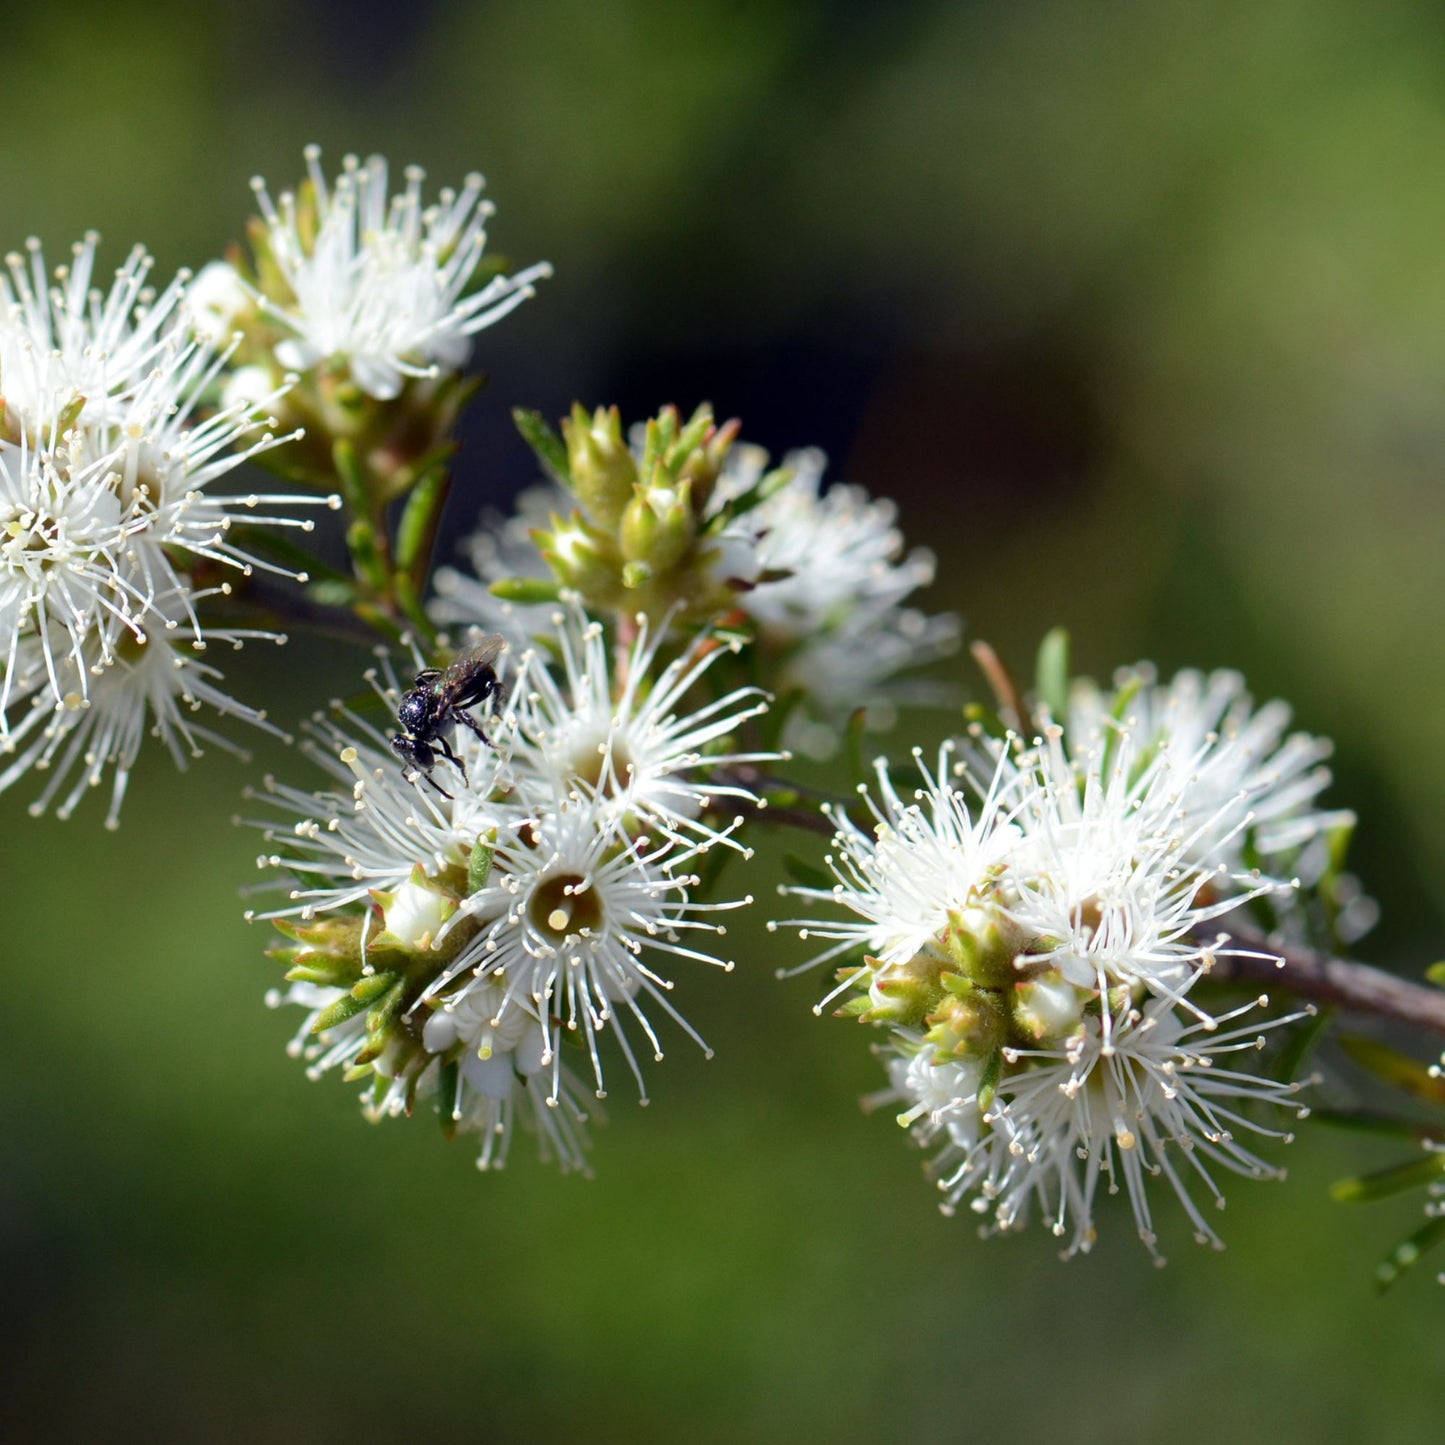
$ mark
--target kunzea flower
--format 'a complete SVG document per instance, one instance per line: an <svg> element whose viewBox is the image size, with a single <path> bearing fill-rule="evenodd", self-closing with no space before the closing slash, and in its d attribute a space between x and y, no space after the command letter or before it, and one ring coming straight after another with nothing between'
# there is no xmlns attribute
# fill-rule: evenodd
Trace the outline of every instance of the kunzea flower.
<svg viewBox="0 0 1445 1445"><path fill-rule="evenodd" d="M739 596L737 605L755 621L762 645L777 656L780 669L778 691L798 691L821 720L798 734L801 744L825 752L833 730L827 724L863 705L884 709L909 696L896 677L955 649L961 625L951 612L931 616L905 605L905 599L934 580L935 558L924 548L905 553L893 502L872 498L860 487L839 483L823 488L825 457L815 449L787 454L783 466L788 478L728 525L723 532L725 566L752 582Z"/></svg>
<svg viewBox="0 0 1445 1445"><path fill-rule="evenodd" d="M1247 796L1229 795L1210 810L1187 807L1193 758L1162 749L1141 758L1136 737L1128 731L1071 757L1065 750L1062 730L1050 724L1035 747L1021 755L1027 801L1017 814L1023 840L1010 865L1009 917L1028 943L1021 972L1055 970L1072 986L1105 994L1115 986L1140 984L1159 996L1181 1000L1198 974L1209 969L1217 957L1234 951L1219 932L1223 918L1251 898L1287 895L1293 884L1209 861L1229 853L1234 839L1251 823Z"/></svg>
<svg viewBox="0 0 1445 1445"><path fill-rule="evenodd" d="M544 262L510 275L489 274L483 259L490 205L482 200L483 177L468 175L461 191L443 190L435 204L423 205L421 168L408 167L403 190L389 196L388 163L381 157L345 157L341 174L332 185L322 170L319 147L305 151L307 178L300 197L285 191L274 201L262 180L253 182L265 229L263 280L273 266L281 287L261 296L260 305L289 335L275 347L280 367L304 373L325 362L344 367L363 392L382 401L398 396L407 378L459 372L468 362L474 335L498 321L534 293L534 282L551 274Z"/></svg>
<svg viewBox="0 0 1445 1445"><path fill-rule="evenodd" d="M665 664L660 654L670 640L665 626L654 628L644 614L631 619L634 636L629 643L611 643L600 623L590 619L574 596L552 613L552 628L524 658L514 698L517 726L513 755L521 777L544 779L548 794L562 796L579 789L591 794L632 834L652 829L679 842L690 836L704 849L717 841L731 841L741 816L717 827L707 815L725 800L756 806L757 798L747 787L718 775L720 770L777 758L775 753L736 750L735 738L745 723L767 711L767 697L755 686L736 687L708 700L695 700L715 663L740 651L739 640L704 629Z"/></svg>
<svg viewBox="0 0 1445 1445"><path fill-rule="evenodd" d="M405 772L381 732L347 711L315 724L308 749L339 786L311 794L270 780L263 798L289 822L263 825L271 849L259 862L293 876L287 901L265 914L291 942L278 951L289 965L287 1002L304 1004L325 1067L342 1062L352 1078L373 1076L372 1107L405 1112L434 1084L454 1123L506 1129L509 1099L540 1101L542 1138L567 1164L579 1161L582 1118L560 1044L575 1039L587 1050L600 1095L603 1068L596 1035L610 1024L640 1081L634 1049L617 1016L630 1015L658 1058L662 1049L645 1007L653 1003L698 1038L672 1006L662 962L680 958L732 968L689 941L725 931L710 915L751 900L703 904L691 898L698 879L689 869L704 844L625 832L613 801L586 786L555 793L553 774L535 772L538 754L516 742L519 722L511 704L485 721L489 743L459 729L445 791ZM372 682L388 712L395 713L401 690L389 668Z"/></svg>
<svg viewBox="0 0 1445 1445"><path fill-rule="evenodd" d="M493 1025L502 1029L518 1007L535 1017L544 1066L551 1071L550 1100L560 1098L561 1043L578 1041L588 1053L600 1098L604 1093L599 1036L610 1026L646 1100L641 1070L624 1019L641 1031L655 1060L663 1058L662 1046L645 1006L656 1005L710 1055L704 1042L671 1003L672 980L661 971L668 958L734 968L687 940L726 932L710 915L749 904L750 898L703 904L690 896L700 880L687 869L704 845L628 836L604 796L579 791L559 796L497 844L487 883L467 897L445 936L456 955L423 997L456 1009L479 987L501 988Z"/></svg>
<svg viewBox="0 0 1445 1445"><path fill-rule="evenodd" d="M322 500L302 495L221 495L217 485L243 461L278 444L261 409L252 404L213 409L226 358L190 334L184 312L182 279L154 299L144 285L150 260L135 252L107 296L86 295L95 242L89 238L59 286L47 291L37 248L29 271L13 261L0 337L0 637L5 658L0 710L7 713L21 683L15 666L23 640L38 639L53 697L65 701L64 670L83 705L95 670L108 667L123 634L142 647L151 627L184 627L199 650L206 636L190 599L183 552L229 567L246 576L256 567L295 576L232 540L233 523L311 528L273 509ZM273 388L264 401L274 402L285 387Z"/></svg>
<svg viewBox="0 0 1445 1445"><path fill-rule="evenodd" d="M1288 732L1290 707L1277 699L1256 708L1239 673L1223 669L1212 673L1182 670L1167 685L1159 682L1152 667L1146 664L1119 672L1110 691L1082 679L1071 687L1066 732L1071 751L1104 746L1126 734L1132 738L1136 768L1146 764L1157 753L1170 752L1183 787L1177 810L1187 817L1208 817L1232 805L1250 821L1207 853L1196 847L1195 859L1242 872L1248 860L1297 876L1306 890L1319 882L1336 861L1355 819L1349 810L1319 808L1317 799L1332 779L1325 762L1333 750L1329 741L1303 732ZM1372 901L1352 893L1347 883L1343 908L1335 919L1336 930L1347 939L1360 937L1375 921Z"/></svg>
<svg viewBox="0 0 1445 1445"><path fill-rule="evenodd" d="M992 1080L972 1061L940 1060L917 1036L898 1031L883 1050L892 1088L869 1102L903 1104L899 1119L924 1147L937 1149L930 1166L949 1214L963 1200L996 1231L1020 1228L1036 1200L1046 1224L1065 1244L1065 1255L1089 1251L1096 1237L1096 1210L1101 1181L1106 1193L1127 1192L1138 1234L1160 1263L1148 1181L1162 1178L1185 1212L1197 1242L1222 1246L1193 1193L1198 1189L1222 1208L1221 1173L1261 1179L1282 1177L1282 1172L1256 1155L1240 1137L1291 1138L1241 1112L1250 1105L1289 1105L1302 1085L1276 1081L1243 1067L1245 1058L1264 1049L1268 1032L1298 1020L1302 1014L1247 1024L1237 1022L1268 1002L1262 998L1206 1022L1188 1019L1168 1000L1121 1001L1107 1027L1098 1011L1085 1016L1068 1032L1032 1049L1008 1048L1003 1073Z"/></svg>
<svg viewBox="0 0 1445 1445"><path fill-rule="evenodd" d="M560 1063L539 1080L541 1051L515 1009L497 1030L435 987L477 928L460 910L470 894L486 886L498 843L526 824L505 756L505 727L489 721L494 747L463 731L454 746L460 764L445 791L421 778L410 781L383 732L339 704L334 715L315 718L303 746L328 777L330 785L312 793L269 779L260 799L285 822L260 822L271 850L258 860L263 868L284 870L293 880L283 905L264 913L289 940L275 952L288 965L287 988L273 992L270 1002L306 1010L291 1051L308 1059L313 1078L339 1067L348 1079L368 1081L362 1104L372 1119L412 1112L419 1100L434 1101L447 1129L481 1134L479 1162L484 1168L504 1163L514 1119L538 1134L542 1148L568 1168L582 1167L586 1136L578 1086ZM389 662L368 676L385 710L394 716L402 691Z"/></svg>
<svg viewBox="0 0 1445 1445"><path fill-rule="evenodd" d="M83 699L74 658L65 653L58 661L59 690L41 665L28 667L31 686L12 707L21 718L9 727L4 750L17 755L0 771L0 792L31 771L47 774L41 796L29 807L32 815L40 815L59 798L56 815L67 819L87 791L100 785L108 771L112 780L106 827L115 828L134 764L147 731L160 740L180 770L209 743L244 758L244 749L191 717L204 706L220 716L236 718L281 736L260 711L236 701L222 689L223 675L177 630L167 630L162 621L179 619L198 599L197 593L183 599L174 594L156 601L150 626L138 636L112 622L113 636L100 642L94 633L86 639L81 665L95 674ZM273 633L211 627L207 638L239 648L248 639L278 640Z"/></svg>
<svg viewBox="0 0 1445 1445"><path fill-rule="evenodd" d="M49 276L39 240L28 240L26 256L10 253L0 277L0 368L5 406L11 421L37 438L44 435L58 415L71 408L74 421L96 425L115 421L114 404L130 395L187 333L188 323L181 304L189 274L181 271L157 296L149 286L153 259L141 246L134 247L104 294L94 286L98 235L92 232L73 248L70 262Z"/></svg>

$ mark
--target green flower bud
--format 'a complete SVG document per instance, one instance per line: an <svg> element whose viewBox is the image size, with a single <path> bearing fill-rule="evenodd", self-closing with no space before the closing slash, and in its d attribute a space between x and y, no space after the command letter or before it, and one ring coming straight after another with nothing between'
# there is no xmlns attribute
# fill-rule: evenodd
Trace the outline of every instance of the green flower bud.
<svg viewBox="0 0 1445 1445"><path fill-rule="evenodd" d="M1005 1041L1008 1021L1004 1003L1000 995L984 989L970 989L966 992L950 992L926 1021L930 1025L924 1038L933 1045L939 1058L959 1059L967 1057L981 1057L995 1053Z"/></svg>
<svg viewBox="0 0 1445 1445"><path fill-rule="evenodd" d="M696 536L697 524L691 505L691 483L685 480L671 486L660 464L646 483L638 485L623 514L620 535L622 555L627 561L645 562L656 575L669 571L683 559Z"/></svg>
<svg viewBox="0 0 1445 1445"><path fill-rule="evenodd" d="M561 423L567 447L571 486L590 519L599 527L609 532L617 527L632 495L637 478L637 469L622 432L620 413L617 408L599 408L590 416L580 403L575 403L570 417Z"/></svg>

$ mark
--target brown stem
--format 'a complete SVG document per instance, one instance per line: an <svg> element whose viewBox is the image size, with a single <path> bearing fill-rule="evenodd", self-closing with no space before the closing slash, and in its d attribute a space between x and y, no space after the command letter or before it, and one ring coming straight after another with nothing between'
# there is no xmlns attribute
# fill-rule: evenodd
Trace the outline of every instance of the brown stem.
<svg viewBox="0 0 1445 1445"><path fill-rule="evenodd" d="M1298 997L1336 1006L1357 1013L1373 1014L1445 1035L1445 991L1394 975L1371 965L1341 960L1298 945L1284 946L1234 930L1237 941L1259 949L1259 956L1237 954L1218 957L1209 977L1213 979L1232 979L1278 985Z"/></svg>

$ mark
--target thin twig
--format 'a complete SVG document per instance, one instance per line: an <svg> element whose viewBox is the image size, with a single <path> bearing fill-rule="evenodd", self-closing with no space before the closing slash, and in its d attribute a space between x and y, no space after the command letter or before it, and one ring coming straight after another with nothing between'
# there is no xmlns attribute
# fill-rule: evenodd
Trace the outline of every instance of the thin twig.
<svg viewBox="0 0 1445 1445"><path fill-rule="evenodd" d="M1300 998L1333 1005L1350 1011L1384 1017L1445 1035L1445 991L1389 973L1368 964L1340 960L1299 945L1282 945L1232 929L1235 939L1259 950L1258 954L1219 955L1210 973L1211 980L1233 979L1277 985Z"/></svg>

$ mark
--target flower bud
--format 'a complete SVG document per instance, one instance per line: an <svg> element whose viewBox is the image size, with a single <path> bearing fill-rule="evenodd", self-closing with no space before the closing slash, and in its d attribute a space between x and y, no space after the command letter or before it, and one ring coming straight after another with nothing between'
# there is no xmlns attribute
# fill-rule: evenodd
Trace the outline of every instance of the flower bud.
<svg viewBox="0 0 1445 1445"><path fill-rule="evenodd" d="M691 506L691 484L686 480L670 486L664 469L659 464L647 482L638 485L623 514L620 537L623 556L626 560L647 563L655 576L669 571L685 556L696 534L697 524Z"/></svg>
<svg viewBox="0 0 1445 1445"><path fill-rule="evenodd" d="M608 532L617 527L632 495L637 478L637 469L622 432L620 414L617 408L598 408L590 417L580 403L575 403L570 417L562 422L569 463L571 488L594 523Z"/></svg>
<svg viewBox="0 0 1445 1445"><path fill-rule="evenodd" d="M930 1026L924 1037L934 1047L939 1058L982 1057L994 1053L1004 1041L1007 1021L1004 1007L999 995L986 990L970 988L965 992L950 992L926 1021Z"/></svg>

